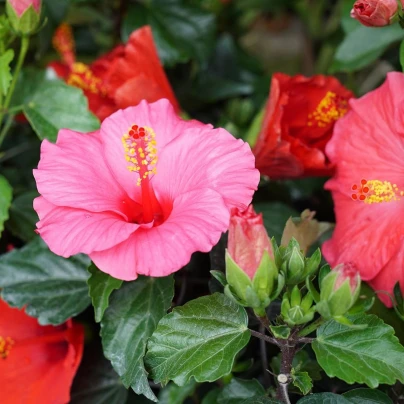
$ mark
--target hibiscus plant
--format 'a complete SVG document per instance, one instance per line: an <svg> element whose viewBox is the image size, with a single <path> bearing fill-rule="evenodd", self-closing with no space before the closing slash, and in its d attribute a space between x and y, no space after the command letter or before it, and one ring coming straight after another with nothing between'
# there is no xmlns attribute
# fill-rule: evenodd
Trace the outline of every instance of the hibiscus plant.
<svg viewBox="0 0 404 404"><path fill-rule="evenodd" d="M404 401L404 229L403 210L404 186L404 0L250 0L5 0L0 5L0 358L1 404L124 404L157 402L165 404L236 404L399 403Z"/></svg>

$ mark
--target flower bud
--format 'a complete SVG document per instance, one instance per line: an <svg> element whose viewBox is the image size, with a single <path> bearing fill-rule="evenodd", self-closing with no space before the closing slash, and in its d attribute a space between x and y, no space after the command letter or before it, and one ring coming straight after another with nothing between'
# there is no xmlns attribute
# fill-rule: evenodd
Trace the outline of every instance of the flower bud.
<svg viewBox="0 0 404 404"><path fill-rule="evenodd" d="M228 244L228 249L226 253L226 278L229 287L227 293L232 293L235 298L242 304L246 306L251 307L260 312L268 306L270 302L274 297L274 291L279 294L278 290L281 283L282 288L283 284L279 278L278 270L274 261L273 256L272 245L264 226L262 216L255 213L251 205L245 212L241 212L233 208L230 222Z"/></svg>
<svg viewBox="0 0 404 404"><path fill-rule="evenodd" d="M22 34L27 34L31 33L38 27L40 19L41 7L41 0L7 0L6 7L7 15L12 27L17 33Z"/></svg>
<svg viewBox="0 0 404 404"><path fill-rule="evenodd" d="M357 0L354 4L350 14L352 18L357 19L362 25L370 27L382 27L391 24L396 16L398 12L398 7L397 0Z"/></svg>
<svg viewBox="0 0 404 404"><path fill-rule="evenodd" d="M315 307L312 307L313 299L310 293L307 293L305 297L302 299L300 290L299 290L298 286L295 286L290 294L291 295L285 294L282 301L281 310L281 314L283 319L289 326L293 326L303 324L309 322L313 319L315 311Z"/></svg>
<svg viewBox="0 0 404 404"><path fill-rule="evenodd" d="M299 244L293 237L284 251L283 262L281 267L285 275L287 285L295 285L305 281L306 278L317 270L321 261L321 253L319 249L316 250L310 258L304 257L303 251L300 250Z"/></svg>
<svg viewBox="0 0 404 404"><path fill-rule="evenodd" d="M361 282L359 274L355 266L352 263L338 264L331 272L322 279L320 287L320 300L315 309L326 319L342 316L348 312L355 303L359 296Z"/></svg>

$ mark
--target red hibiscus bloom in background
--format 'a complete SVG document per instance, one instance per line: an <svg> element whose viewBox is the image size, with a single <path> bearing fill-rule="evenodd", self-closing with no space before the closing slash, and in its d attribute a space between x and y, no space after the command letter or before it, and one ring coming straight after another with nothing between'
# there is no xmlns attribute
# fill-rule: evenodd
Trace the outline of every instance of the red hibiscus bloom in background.
<svg viewBox="0 0 404 404"><path fill-rule="evenodd" d="M38 324L37 320L26 315L24 311L9 307L6 303L0 300L0 358L1 404L64 404L69 402L71 385L82 357L84 338L83 328L70 320L59 326L42 326Z"/></svg>
<svg viewBox="0 0 404 404"><path fill-rule="evenodd" d="M309 78L299 75L292 77L281 73L277 73L272 76L270 95L267 104L262 127L256 144L253 150L256 157L256 166L260 172L273 178L280 178L330 175L332 171L332 166L324 154L324 149L331 136L335 122L348 111L348 100L354 95L350 91L343 87L336 78L319 75Z"/></svg>
<svg viewBox="0 0 404 404"><path fill-rule="evenodd" d="M158 56L150 27L146 26L134 31L130 36L127 44L118 46L109 53L99 58L89 66L75 61L74 42L70 27L63 23L55 32L53 42L56 49L61 55L63 63L55 62L50 64L58 76L71 85L81 88L89 101L89 109L102 120L117 110L136 105L143 99L153 102L163 98L169 99L176 112L181 110L163 69Z"/></svg>
<svg viewBox="0 0 404 404"><path fill-rule="evenodd" d="M337 123L332 140L328 144L326 151L330 159L336 166L336 176L326 183L326 188L331 190L335 204L336 226L332 239L323 244L323 253L328 262L333 266L342 262L353 262L358 269L363 280L367 281L376 290L383 290L391 293L396 282L400 280L401 288L404 289L404 222L403 218L404 184L404 171L403 167L404 151L404 73L389 73L386 81L381 87L350 103L351 111ZM387 305L391 306L390 298L380 293L379 298Z"/></svg>

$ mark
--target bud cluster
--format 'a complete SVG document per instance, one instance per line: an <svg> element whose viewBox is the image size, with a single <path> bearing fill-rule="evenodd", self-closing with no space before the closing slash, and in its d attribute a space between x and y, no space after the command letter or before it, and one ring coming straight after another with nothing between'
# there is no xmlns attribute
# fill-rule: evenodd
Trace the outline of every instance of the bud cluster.
<svg viewBox="0 0 404 404"><path fill-rule="evenodd" d="M319 248L311 256L306 257L297 240L290 233L290 226L286 228L289 234L287 238L287 245L278 246L274 238L270 240L263 223L262 216L256 214L251 205L248 210L244 212L233 210L230 222L228 248L226 252L226 279L213 271L214 275L223 283L227 295L243 306L252 308L257 316L261 317L266 315L266 307L283 293L281 308L281 321L291 327L301 325L312 321L316 312L326 319L334 319L338 321L348 323L344 316L353 306L358 298L360 289L360 278L353 264L348 263L339 265L331 271L327 265L320 270L320 292L317 291L312 282L319 270L321 259L321 253Z"/></svg>

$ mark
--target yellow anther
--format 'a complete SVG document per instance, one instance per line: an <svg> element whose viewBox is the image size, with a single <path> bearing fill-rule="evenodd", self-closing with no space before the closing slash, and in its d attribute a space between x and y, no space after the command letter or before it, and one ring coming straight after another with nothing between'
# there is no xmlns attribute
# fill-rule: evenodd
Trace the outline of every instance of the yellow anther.
<svg viewBox="0 0 404 404"><path fill-rule="evenodd" d="M400 196L404 195L404 191L398 191L397 185L392 183L388 181L372 180L368 180L366 185L368 186L369 190L364 201L366 204L381 203L388 202L392 202L400 200Z"/></svg>
<svg viewBox="0 0 404 404"><path fill-rule="evenodd" d="M5 338L1 336L0 337L0 358L5 359L8 357L12 348L15 343L15 342L11 337L7 337Z"/></svg>
<svg viewBox="0 0 404 404"><path fill-rule="evenodd" d="M345 115L348 109L348 104L346 100L340 98L335 92L328 91L324 98L320 102L314 112L308 115L308 126L313 126L312 118L314 120L318 127L325 127L329 124L335 121Z"/></svg>

